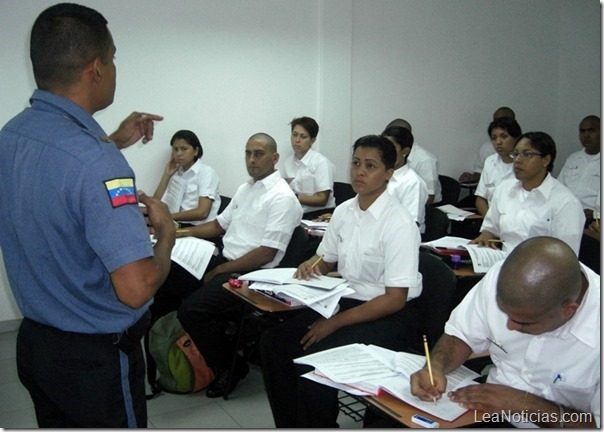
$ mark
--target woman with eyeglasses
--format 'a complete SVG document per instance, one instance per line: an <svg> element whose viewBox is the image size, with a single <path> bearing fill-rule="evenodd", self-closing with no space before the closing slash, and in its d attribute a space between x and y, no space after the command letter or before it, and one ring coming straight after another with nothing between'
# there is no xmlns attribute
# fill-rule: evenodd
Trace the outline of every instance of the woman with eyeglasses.
<svg viewBox="0 0 604 432"><path fill-rule="evenodd" d="M486 158L480 178L475 194L476 198L475 203L477 211L480 215L485 216L489 207L489 203L492 198L496 186L505 180L514 178L513 164L513 160L510 154L513 150L522 132L521 128L515 120L509 117L500 117L491 122L488 128L488 133L496 153Z"/></svg>
<svg viewBox="0 0 604 432"><path fill-rule="evenodd" d="M497 243L492 241L498 238L503 242L502 249L510 253L513 248L526 239L538 236L550 236L565 241L578 255L585 219L580 201L574 196L572 192L551 175L556 154L555 141L545 132L529 132L520 136L514 150L510 155L513 160L513 168L515 179L507 179L496 187L482 226L480 235L469 243L496 248Z"/></svg>

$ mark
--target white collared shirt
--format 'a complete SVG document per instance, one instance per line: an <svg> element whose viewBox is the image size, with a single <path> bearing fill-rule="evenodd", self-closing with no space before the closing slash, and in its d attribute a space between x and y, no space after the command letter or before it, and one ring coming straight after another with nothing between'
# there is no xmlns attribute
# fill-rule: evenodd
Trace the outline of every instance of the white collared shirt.
<svg viewBox="0 0 604 432"><path fill-rule="evenodd" d="M388 183L387 189L390 194L396 197L403 206L407 209L414 220L418 223L421 233L425 233L425 207L428 197L428 193L426 185L423 179L407 164L395 171L392 177Z"/></svg>
<svg viewBox="0 0 604 432"><path fill-rule="evenodd" d="M180 212L191 210L199 207L199 197L207 197L213 201L210 211L207 218L203 220L185 222L197 225L210 221L216 218L221 203L221 199L219 193L219 178L215 170L211 167L202 163L199 158L187 171L183 171L181 166L178 170L170 179L164 197L167 192L168 194L176 175L184 181L184 189L179 211Z"/></svg>
<svg viewBox="0 0 604 432"><path fill-rule="evenodd" d="M541 185L529 192L523 189L521 182L516 179L505 180L497 186L481 227L481 231L488 231L503 240L503 250L509 252L524 240L538 236L551 236L566 242L578 255L585 219L581 204L572 192L548 173Z"/></svg>
<svg viewBox="0 0 604 432"><path fill-rule="evenodd" d="M317 255L322 256L326 262L338 262L338 272L349 281L350 287L356 291L347 297L367 301L385 293L385 287L398 287L409 288L407 301L417 297L421 294L421 275L418 270L420 233L417 226L406 209L388 192L381 194L365 212L360 209L357 196L336 207L322 241L317 250Z"/></svg>
<svg viewBox="0 0 604 432"><path fill-rule="evenodd" d="M596 155L588 155L583 149L570 155L566 161L558 177L559 181L571 190L580 201L584 209L594 209L599 202L600 182L600 152Z"/></svg>
<svg viewBox="0 0 604 432"><path fill-rule="evenodd" d="M292 235L294 229L300 224L302 216L302 208L288 184L281 176L278 170L263 179L255 182L251 179L239 186L227 208L215 219L226 232L223 238L224 247L223 252L224 257L232 260L237 259L254 249L263 246L278 249L276 257L262 268L271 268L277 266L283 257Z"/></svg>
<svg viewBox="0 0 604 432"><path fill-rule="evenodd" d="M408 157L407 162L425 182L428 191L428 195L434 195L434 203L442 201L441 186L438 175L438 163L436 157L418 144L414 143Z"/></svg>
<svg viewBox="0 0 604 432"><path fill-rule="evenodd" d="M489 202L492 198L496 186L504 180L515 178L513 167L513 162L509 163L505 163L498 154L493 154L486 159L480 179L475 192L475 195L483 198Z"/></svg>
<svg viewBox="0 0 604 432"><path fill-rule="evenodd" d="M321 207L317 207L302 205L303 211L307 212L336 207L333 191L333 187L335 172L335 165L323 155L311 148L300 161L294 154L287 158L280 169L281 175L285 178L292 178L290 186L294 192L300 195L313 195L314 193L328 190L331 191L329 198L325 206Z"/></svg>
<svg viewBox="0 0 604 432"><path fill-rule="evenodd" d="M500 310L496 301L496 287L503 260L492 267L485 276L466 296L453 312L445 326L445 333L461 339L476 353L488 350L495 367L490 370L487 382L509 386L519 390L526 391L546 399L580 411L593 413L598 427L600 426L600 276L581 263L581 268L589 283L586 293L575 315L566 323L556 330L539 335L531 335L507 329L507 315Z"/></svg>

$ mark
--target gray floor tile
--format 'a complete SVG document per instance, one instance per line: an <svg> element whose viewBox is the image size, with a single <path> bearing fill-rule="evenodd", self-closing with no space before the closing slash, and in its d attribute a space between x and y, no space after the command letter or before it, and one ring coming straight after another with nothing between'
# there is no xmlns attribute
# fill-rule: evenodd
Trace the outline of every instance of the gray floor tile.
<svg viewBox="0 0 604 432"><path fill-rule="evenodd" d="M268 399L265 392L229 399L228 401L221 400L217 403L234 419L245 428L273 428L275 427Z"/></svg>
<svg viewBox="0 0 604 432"><path fill-rule="evenodd" d="M213 403L187 409L171 411L163 414L155 415L149 417L149 422L156 428L168 428L172 429L177 428L241 428L242 426L238 423L217 404Z"/></svg>
<svg viewBox="0 0 604 432"><path fill-rule="evenodd" d="M187 408L195 408L202 405L213 404L213 401L207 398L202 390L201 392L193 394L186 394L182 395L163 392L152 399L147 401L147 409L149 417L164 414L171 411L180 410Z"/></svg>

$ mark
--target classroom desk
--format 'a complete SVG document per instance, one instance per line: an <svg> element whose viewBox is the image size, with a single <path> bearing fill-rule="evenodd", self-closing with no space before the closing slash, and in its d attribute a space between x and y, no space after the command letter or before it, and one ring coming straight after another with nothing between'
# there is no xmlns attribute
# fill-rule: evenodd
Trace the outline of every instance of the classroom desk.
<svg viewBox="0 0 604 432"><path fill-rule="evenodd" d="M411 417L415 414L419 414L423 416L439 422L441 428L459 428L468 426L475 423L475 410L469 410L453 422L449 422L427 413L405 402L384 391L379 397L369 396L363 397L363 400L366 404L370 404L382 413L403 424L411 428L422 428L411 421ZM489 360L489 351L470 355L468 359L470 361ZM476 416L479 416L483 413L479 411Z"/></svg>
<svg viewBox="0 0 604 432"><path fill-rule="evenodd" d="M476 276L485 275L483 274L474 272L472 264L462 264L459 268L455 269L453 269L454 274L459 278L472 276Z"/></svg>
<svg viewBox="0 0 604 432"><path fill-rule="evenodd" d="M249 285L247 281L244 281L243 285L239 288L233 288L227 283L223 284L223 288L230 292L246 303L248 305L261 312L270 313L277 313L286 312L302 308L303 306L292 306L263 294L259 293L254 290L249 289Z"/></svg>
<svg viewBox="0 0 604 432"><path fill-rule="evenodd" d="M415 414L419 414L423 416L436 421L440 424L440 428L459 428L468 426L475 423L475 411L469 410L453 422L449 422L427 413L393 396L385 392L378 397L370 396L363 397L363 400L374 407L382 413L401 423L410 428L422 428L411 421L411 417Z"/></svg>

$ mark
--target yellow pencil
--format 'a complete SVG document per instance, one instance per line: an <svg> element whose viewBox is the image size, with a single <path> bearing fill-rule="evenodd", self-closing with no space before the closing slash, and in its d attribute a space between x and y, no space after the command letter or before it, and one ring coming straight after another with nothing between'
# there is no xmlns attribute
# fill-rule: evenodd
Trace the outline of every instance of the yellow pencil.
<svg viewBox="0 0 604 432"><path fill-rule="evenodd" d="M191 230L185 229L177 229L176 232L179 233L187 233Z"/></svg>
<svg viewBox="0 0 604 432"><path fill-rule="evenodd" d="M489 239L486 241L490 242L497 243L503 243L504 241L500 239Z"/></svg>
<svg viewBox="0 0 604 432"><path fill-rule="evenodd" d="M423 335L423 340L425 352L426 360L428 368L431 383L434 388L434 382L433 375L432 371L430 358L427 339L426 335ZM433 395L433 401L435 404L436 400L436 399Z"/></svg>
<svg viewBox="0 0 604 432"><path fill-rule="evenodd" d="M323 256L320 256L316 261L315 259L315 263L314 261L310 268L312 269L318 265L319 263L323 258Z"/></svg>

